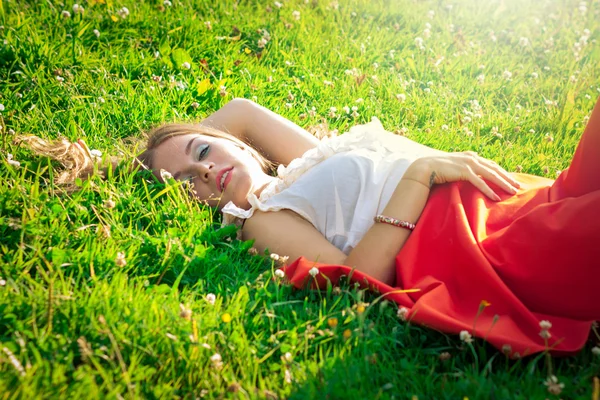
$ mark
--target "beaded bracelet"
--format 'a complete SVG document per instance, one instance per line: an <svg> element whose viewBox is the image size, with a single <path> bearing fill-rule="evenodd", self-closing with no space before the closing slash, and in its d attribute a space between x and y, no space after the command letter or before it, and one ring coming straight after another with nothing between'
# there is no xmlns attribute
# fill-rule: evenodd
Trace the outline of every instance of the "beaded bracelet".
<svg viewBox="0 0 600 400"><path fill-rule="evenodd" d="M412 223L405 221L386 216L382 215L378 215L374 217L374 221L377 222L389 224L397 227L401 227L407 229L411 231L415 229L416 225Z"/></svg>

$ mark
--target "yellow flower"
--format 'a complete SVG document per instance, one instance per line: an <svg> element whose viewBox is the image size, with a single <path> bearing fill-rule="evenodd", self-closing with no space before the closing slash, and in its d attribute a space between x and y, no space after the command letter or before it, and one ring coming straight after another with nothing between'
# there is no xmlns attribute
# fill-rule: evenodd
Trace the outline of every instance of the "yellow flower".
<svg viewBox="0 0 600 400"><path fill-rule="evenodd" d="M345 329L347 330L344 330L343 334L343 338L347 340L348 339L352 336L352 333L350 329Z"/></svg>
<svg viewBox="0 0 600 400"><path fill-rule="evenodd" d="M225 71L226 76L227 75L231 75L233 72L232 71L228 69L228 70Z"/></svg>
<svg viewBox="0 0 600 400"><path fill-rule="evenodd" d="M360 304L358 305L356 310L358 314L360 314L364 313L365 309L365 306L362 304Z"/></svg>
<svg viewBox="0 0 600 400"><path fill-rule="evenodd" d="M327 322L329 327L333 329L334 328L338 325L338 319L336 318L329 318Z"/></svg>
<svg viewBox="0 0 600 400"><path fill-rule="evenodd" d="M251 54L251 50L249 48L245 48L244 51L246 54Z"/></svg>
<svg viewBox="0 0 600 400"><path fill-rule="evenodd" d="M232 318L230 314L228 313L226 313L222 315L222 320L224 323L228 323L231 322Z"/></svg>

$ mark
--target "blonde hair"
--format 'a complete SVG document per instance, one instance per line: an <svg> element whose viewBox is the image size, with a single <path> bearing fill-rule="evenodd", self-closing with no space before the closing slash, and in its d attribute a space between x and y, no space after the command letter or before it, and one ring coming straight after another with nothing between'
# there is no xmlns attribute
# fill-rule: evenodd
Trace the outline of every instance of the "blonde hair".
<svg viewBox="0 0 600 400"><path fill-rule="evenodd" d="M14 141L18 143L23 142L36 154L49 157L59 162L63 166L55 179L55 183L63 187L69 192L77 189L74 183L77 178L86 179L96 173L103 178L107 177L108 168L112 168L113 171L124 164L128 164L131 171L139 168L153 170L154 156L157 147L171 137L190 134L198 134L228 140L248 151L257 161L266 172L274 170L274 164L263 156L255 149L245 142L232 135L222 131L192 123L171 123L154 128L144 135L147 139L144 151L136 157L129 160L114 156L107 158L103 164L97 166L94 156L83 142L73 143L62 137L53 141L48 141L37 136L31 135L19 136ZM132 142L140 141L134 138L127 141Z"/></svg>

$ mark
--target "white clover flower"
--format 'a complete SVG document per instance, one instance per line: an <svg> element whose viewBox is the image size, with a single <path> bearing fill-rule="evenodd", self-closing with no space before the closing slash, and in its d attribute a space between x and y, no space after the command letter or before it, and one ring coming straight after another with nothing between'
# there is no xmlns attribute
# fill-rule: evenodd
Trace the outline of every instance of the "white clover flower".
<svg viewBox="0 0 600 400"><path fill-rule="evenodd" d="M191 69L191 64L189 62L185 62L182 64L182 68L190 70L188 69Z"/></svg>
<svg viewBox="0 0 600 400"><path fill-rule="evenodd" d="M300 12L298 11L293 11L292 13L292 17L296 20L300 20L301 16Z"/></svg>
<svg viewBox="0 0 600 400"><path fill-rule="evenodd" d="M423 48L424 39L420 37L416 37L418 38L415 38L415 45L420 48Z"/></svg>
<svg viewBox="0 0 600 400"><path fill-rule="evenodd" d="M83 6L79 6L81 5L74 3L72 9L75 15L76 14L80 13L83 14L84 12L85 11Z"/></svg>
<svg viewBox="0 0 600 400"><path fill-rule="evenodd" d="M600 356L600 347L598 346L596 346L591 349L592 354L597 355L595 356Z"/></svg>
<svg viewBox="0 0 600 400"><path fill-rule="evenodd" d="M431 24L428 22L425 23L425 28L427 29L431 29L432 25L431 27Z"/></svg>
<svg viewBox="0 0 600 400"><path fill-rule="evenodd" d="M0 112L4 111L5 110L5 106L2 104L0 104Z"/></svg>
<svg viewBox="0 0 600 400"><path fill-rule="evenodd" d="M433 18L435 15L435 11L433 10L429 10L427 14L427 15L430 19L434 19Z"/></svg>
<svg viewBox="0 0 600 400"><path fill-rule="evenodd" d="M537 72L533 72L532 71L531 76L533 79L538 79L539 76Z"/></svg>
<svg viewBox="0 0 600 400"><path fill-rule="evenodd" d="M56 76L56 79L57 81L62 83L63 81L64 83L64 78L60 76Z"/></svg>
<svg viewBox="0 0 600 400"><path fill-rule="evenodd" d="M309 275L311 275L313 277L317 276L319 273L319 269L315 267L312 267L309 271Z"/></svg>
<svg viewBox="0 0 600 400"><path fill-rule="evenodd" d="M212 362L214 368L217 369L221 369L223 365L222 358L220 354L219 353L215 353L214 355L210 357L210 361Z"/></svg>
<svg viewBox="0 0 600 400"><path fill-rule="evenodd" d="M123 7L121 9L117 11L117 13L120 17L124 19L128 17L130 13L128 9L129 8Z"/></svg>
<svg viewBox="0 0 600 400"><path fill-rule="evenodd" d="M274 3L275 7L279 8L278 9L282 8L283 4L278 1L275 1Z"/></svg>
<svg viewBox="0 0 600 400"><path fill-rule="evenodd" d="M6 285L6 281L4 279L0 278L0 286L4 286Z"/></svg>
<svg viewBox="0 0 600 400"><path fill-rule="evenodd" d="M170 7L172 6L172 2L169 0L164 0L163 5L166 7Z"/></svg>
<svg viewBox="0 0 600 400"><path fill-rule="evenodd" d="M399 307L397 311L397 315L400 320L405 321L407 320L407 318L409 311L406 307Z"/></svg>
<svg viewBox="0 0 600 400"><path fill-rule="evenodd" d="M174 179L173 178L172 174L168 171L163 169L160 169L160 175L163 181L166 182L170 179Z"/></svg>
<svg viewBox="0 0 600 400"><path fill-rule="evenodd" d="M98 29L94 29L93 32L93 33L98 39L100 36L100 31Z"/></svg>
<svg viewBox="0 0 600 400"><path fill-rule="evenodd" d="M511 71L505 70L502 75L504 79L509 80L511 79L512 75Z"/></svg>
<svg viewBox="0 0 600 400"><path fill-rule="evenodd" d="M444 130L448 130L449 128L449 126L445 124L441 126L441 129Z"/></svg>
<svg viewBox="0 0 600 400"><path fill-rule="evenodd" d="M283 270L279 269L278 269L276 270L275 271L275 276L279 278L284 278L285 276L285 272Z"/></svg>
<svg viewBox="0 0 600 400"><path fill-rule="evenodd" d="M118 252L115 260L115 264L120 267L122 267L126 266L127 262L126 263L125 253L123 252Z"/></svg>
<svg viewBox="0 0 600 400"><path fill-rule="evenodd" d="M483 84L485 81L485 75L483 74L481 74L477 76L477 80L479 84Z"/></svg>
<svg viewBox="0 0 600 400"><path fill-rule="evenodd" d="M91 151L90 149L90 155L91 155L93 159L97 160L101 160L102 158L102 153L101 151L96 149L92 149Z"/></svg>
<svg viewBox="0 0 600 400"><path fill-rule="evenodd" d="M543 320L539 322L539 325L542 330L543 329L547 330L551 328L552 328L552 323L550 321L546 320Z"/></svg>
<svg viewBox="0 0 600 400"><path fill-rule="evenodd" d="M17 161L13 159L13 155L10 153L8 153L7 156L7 161L9 165L16 167L20 167L20 162Z"/></svg>
<svg viewBox="0 0 600 400"><path fill-rule="evenodd" d="M326 87L332 87L334 86L333 82L326 80L323 81L323 82Z"/></svg>
<svg viewBox="0 0 600 400"><path fill-rule="evenodd" d="M260 48L264 48L268 42L264 37L258 40L257 45Z"/></svg>
<svg viewBox="0 0 600 400"><path fill-rule="evenodd" d="M212 26L210 21L205 21L204 24L206 29L208 30L212 30Z"/></svg>
<svg viewBox="0 0 600 400"><path fill-rule="evenodd" d="M219 90L219 94L223 97L225 97L228 93L226 89L227 89L226 86L220 86Z"/></svg>
<svg viewBox="0 0 600 400"><path fill-rule="evenodd" d="M347 106L345 106L342 108L345 113L348 114L350 113L350 108Z"/></svg>
<svg viewBox="0 0 600 400"><path fill-rule="evenodd" d="M67 10L63 10L61 13L61 16L66 19L71 17L71 13L68 11Z"/></svg>
<svg viewBox="0 0 600 400"><path fill-rule="evenodd" d="M209 304L214 305L216 300L216 298L215 294L209 293L206 296L206 300Z"/></svg>
<svg viewBox="0 0 600 400"><path fill-rule="evenodd" d="M473 341L471 334L466 330L462 330L459 335L460 339L461 340L466 343L472 343Z"/></svg>
<svg viewBox="0 0 600 400"><path fill-rule="evenodd" d="M396 96L395 96L398 101L403 102L406 100L406 95L404 94L396 94Z"/></svg>
<svg viewBox="0 0 600 400"><path fill-rule="evenodd" d="M426 28L423 32L423 36L427 39L431 37L431 33L430 29Z"/></svg>
<svg viewBox="0 0 600 400"><path fill-rule="evenodd" d="M430 93L431 91L431 89L427 87L428 88L424 88L424 92L426 93Z"/></svg>

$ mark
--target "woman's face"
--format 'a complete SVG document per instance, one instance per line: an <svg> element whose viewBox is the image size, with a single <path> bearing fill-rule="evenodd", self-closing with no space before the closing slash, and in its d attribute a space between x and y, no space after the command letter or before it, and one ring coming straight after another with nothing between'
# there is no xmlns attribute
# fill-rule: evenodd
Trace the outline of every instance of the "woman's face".
<svg viewBox="0 0 600 400"><path fill-rule="evenodd" d="M192 192L198 199L207 201L208 205L220 209L231 200L239 208L250 209L247 199L248 194L255 193L263 187L270 178L263 171L257 160L248 152L229 140L196 134L188 134L171 137L159 145L154 151L152 167L159 178L161 169L168 171L176 180L189 180L192 185Z"/></svg>

